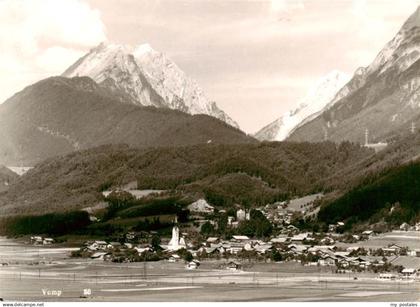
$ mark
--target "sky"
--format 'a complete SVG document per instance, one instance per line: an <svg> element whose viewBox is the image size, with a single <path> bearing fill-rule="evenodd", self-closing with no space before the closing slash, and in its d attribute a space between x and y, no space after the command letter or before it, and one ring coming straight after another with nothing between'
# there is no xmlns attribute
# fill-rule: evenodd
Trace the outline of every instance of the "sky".
<svg viewBox="0 0 420 307"><path fill-rule="evenodd" d="M103 41L133 45L148 43L155 49L164 53L200 84L209 99L213 100L238 123L245 132L253 133L282 115L286 111L297 106L312 85L333 70L338 70L351 75L359 66L368 66L380 50L395 34L420 3L420 0L330 0L246 0L31 0L0 0L0 102L32 83L52 75L58 75L90 49Z"/></svg>

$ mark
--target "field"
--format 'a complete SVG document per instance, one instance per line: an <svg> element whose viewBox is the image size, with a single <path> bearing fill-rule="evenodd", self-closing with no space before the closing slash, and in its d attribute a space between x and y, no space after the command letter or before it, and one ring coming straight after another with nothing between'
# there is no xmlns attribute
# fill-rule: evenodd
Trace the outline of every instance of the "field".
<svg viewBox="0 0 420 307"><path fill-rule="evenodd" d="M368 248L382 248L392 244L396 244L402 247L407 247L411 249L420 249L420 232L416 231L392 231L374 236L365 241L362 241L357 243L351 244L337 243L337 246L358 246Z"/></svg>
<svg viewBox="0 0 420 307"><path fill-rule="evenodd" d="M186 270L183 263L170 263L166 261L142 263L130 263L118 264L88 259L72 259L67 256L72 249L28 246L2 239L0 243L1 248L0 255L1 262L9 264L0 268L0 296L5 300L75 301L255 301L417 301L420 297L418 293L419 282L379 282L374 274L334 274L330 268L305 267L297 263L279 263L244 264L243 271L229 271L221 268L222 261L206 261L196 270ZM91 295L84 295L84 289L89 289Z"/></svg>

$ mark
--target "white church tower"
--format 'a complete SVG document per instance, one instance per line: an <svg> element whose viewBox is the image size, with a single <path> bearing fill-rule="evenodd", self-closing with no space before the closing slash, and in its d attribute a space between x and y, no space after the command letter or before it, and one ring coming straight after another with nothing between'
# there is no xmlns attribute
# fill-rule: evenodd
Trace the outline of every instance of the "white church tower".
<svg viewBox="0 0 420 307"><path fill-rule="evenodd" d="M168 250L172 250L175 251L182 248L186 248L186 246L184 238L181 238L180 240L179 232L179 228L177 225L177 217L175 217L174 224L174 226L172 230L172 237L168 245Z"/></svg>

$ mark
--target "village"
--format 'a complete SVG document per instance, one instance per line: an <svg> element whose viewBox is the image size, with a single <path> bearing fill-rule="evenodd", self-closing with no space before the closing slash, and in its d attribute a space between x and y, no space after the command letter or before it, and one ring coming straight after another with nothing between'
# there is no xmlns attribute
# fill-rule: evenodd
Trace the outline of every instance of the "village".
<svg viewBox="0 0 420 307"><path fill-rule="evenodd" d="M319 209L316 202L323 194L315 194L285 202L279 202L255 209L266 218L274 229L276 234L269 237L257 239L253 237L236 231L241 223L251 219L250 211L240 207L233 214L231 209L227 219L227 228L232 230L233 235L229 237L209 235L204 229L206 225L212 229L219 227L213 218L216 209L201 198L187 207L191 214L190 218L197 227L192 230L190 226L181 227L175 216L171 238L161 238L155 231L145 232L128 231L120 241L93 240L85 242L79 250L72 253L72 257L90 258L110 262L118 262L167 261L168 263L183 262L187 270L196 270L202 261L220 261L220 267L227 270L242 270L255 263L278 263L295 262L307 267L311 266L328 268L334 273L339 274L369 272L376 274L378 279L387 280L420 280L420 247L417 242L410 246L404 245L404 240L392 240L392 236L404 238L406 233L420 237L420 223L414 225L402 224L399 228L384 234L369 228L359 233L348 234L340 231L345 225L344 221L328 226L328 232L310 232L300 229L291 223L297 216L312 217ZM31 243L49 245L53 243L53 238L37 237L31 237ZM217 214L227 214L226 210L221 210ZM388 235L391 239L379 240ZM368 243L376 240L376 244L370 245Z"/></svg>
<svg viewBox="0 0 420 307"><path fill-rule="evenodd" d="M0 297L46 298L44 291L61 291L60 299L90 300L129 299L154 300L158 299L173 300L176 296L183 300L199 300L215 294L220 301L260 297L274 300L280 298L322 300L332 298L352 301L360 299L360 295L369 300L408 297L415 298L417 294L420 268L420 225L403 224L395 229L387 229L384 233L369 225L364 229L345 231L346 223L341 221L326 227L320 231L310 231L297 222L301 217L316 214L320 193L251 209L238 206L225 209L210 205L204 198L188 204L189 216L181 221L176 214L172 214L172 221L164 232L152 230L129 230L116 236L84 237L71 243L60 237L39 234L15 239L1 238L0 263L0 274L7 282L0 292ZM93 225L100 224L101 217L97 208L104 209L103 205L88 209Z"/></svg>

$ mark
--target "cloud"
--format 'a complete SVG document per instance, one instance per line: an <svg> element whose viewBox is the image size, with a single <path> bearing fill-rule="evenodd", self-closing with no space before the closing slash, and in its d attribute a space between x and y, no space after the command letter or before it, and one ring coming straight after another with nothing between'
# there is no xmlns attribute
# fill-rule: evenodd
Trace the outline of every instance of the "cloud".
<svg viewBox="0 0 420 307"><path fill-rule="evenodd" d="M53 75L59 74L86 51L89 47L93 46L106 39L105 28L98 10L93 9L85 2L81 0L1 0L0 8L0 103L22 88L40 79Z"/></svg>
<svg viewBox="0 0 420 307"><path fill-rule="evenodd" d="M61 47L59 46L54 46L46 49L35 58L35 62L38 67L42 70L46 71L50 74L56 74L62 72L71 64L68 63L73 63L76 59L81 57L84 53L83 51L75 49Z"/></svg>

